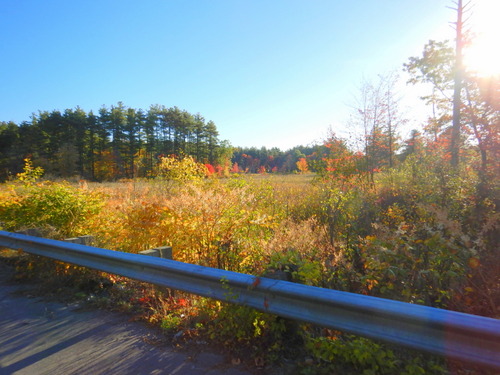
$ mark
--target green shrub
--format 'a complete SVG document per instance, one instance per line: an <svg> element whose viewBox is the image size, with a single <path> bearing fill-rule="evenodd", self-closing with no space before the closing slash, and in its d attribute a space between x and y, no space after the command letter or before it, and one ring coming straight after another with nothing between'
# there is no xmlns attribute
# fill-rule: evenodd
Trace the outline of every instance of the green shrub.
<svg viewBox="0 0 500 375"><path fill-rule="evenodd" d="M262 312L249 307L234 304L230 302L236 297L226 285L227 290L226 297L228 302L216 302L205 300L207 304L204 309L209 311L210 317L209 321L206 326L206 332L211 340L215 340L223 345L230 351L232 355L238 358L246 357L255 359L259 358L271 362L280 358L280 353L283 353L291 343L284 342L287 332L287 328L286 321L278 316ZM225 280L221 281L225 286Z"/></svg>
<svg viewBox="0 0 500 375"><path fill-rule="evenodd" d="M307 337L306 342L306 349L316 362L313 364L303 368L302 374L325 374L340 373L345 374L382 375L405 374L403 375L445 374L445 370L441 363L433 359L424 358L419 354L405 355L406 353L397 353L385 345L372 340L356 336L335 333L330 337Z"/></svg>
<svg viewBox="0 0 500 375"><path fill-rule="evenodd" d="M97 194L72 186L66 183L43 182L45 183L28 184L10 183L1 190L0 211L0 225L7 230L12 231L30 227L41 227L49 228L62 236L70 236L78 233L88 217L98 213L102 205L101 197Z"/></svg>
<svg viewBox="0 0 500 375"><path fill-rule="evenodd" d="M416 213L418 217L410 223L404 221L404 212L396 205L392 205L385 213L384 223L374 224L375 228L374 234L366 237L362 250L364 269L363 282L369 294L439 307L446 307L453 295L463 286L468 270L468 262L477 252L462 231L458 223L448 218L445 211L431 206L420 206Z"/></svg>

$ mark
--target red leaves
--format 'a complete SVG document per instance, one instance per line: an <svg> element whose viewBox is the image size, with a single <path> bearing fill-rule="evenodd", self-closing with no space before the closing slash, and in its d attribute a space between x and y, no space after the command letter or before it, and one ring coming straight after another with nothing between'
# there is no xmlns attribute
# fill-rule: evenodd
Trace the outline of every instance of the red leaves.
<svg viewBox="0 0 500 375"><path fill-rule="evenodd" d="M179 298L176 303L178 307L186 307L188 305L188 301L187 300L183 298Z"/></svg>
<svg viewBox="0 0 500 375"><path fill-rule="evenodd" d="M216 172L214 166L210 164L206 163L208 164L204 164L207 170L206 174L208 175L206 176L210 176Z"/></svg>

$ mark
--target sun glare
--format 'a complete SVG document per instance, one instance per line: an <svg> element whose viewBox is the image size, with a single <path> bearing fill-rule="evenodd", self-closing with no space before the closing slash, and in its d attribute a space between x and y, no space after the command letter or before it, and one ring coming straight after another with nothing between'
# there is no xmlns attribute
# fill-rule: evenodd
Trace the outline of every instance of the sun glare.
<svg viewBox="0 0 500 375"><path fill-rule="evenodd" d="M473 9L469 25L467 25L475 35L471 44L464 49L464 63L468 69L473 71L480 76L484 77L500 75L500 24L499 20L500 10L500 0L477 0Z"/></svg>

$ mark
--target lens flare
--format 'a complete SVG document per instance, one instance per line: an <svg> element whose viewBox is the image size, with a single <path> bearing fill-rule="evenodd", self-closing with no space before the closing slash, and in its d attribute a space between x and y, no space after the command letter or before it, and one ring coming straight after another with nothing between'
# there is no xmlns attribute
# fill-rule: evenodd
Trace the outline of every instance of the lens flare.
<svg viewBox="0 0 500 375"><path fill-rule="evenodd" d="M478 0L473 8L468 28L472 31L473 35L471 42L464 50L464 63L467 69L482 77L495 76L500 76L500 24L499 20L500 14L500 0Z"/></svg>

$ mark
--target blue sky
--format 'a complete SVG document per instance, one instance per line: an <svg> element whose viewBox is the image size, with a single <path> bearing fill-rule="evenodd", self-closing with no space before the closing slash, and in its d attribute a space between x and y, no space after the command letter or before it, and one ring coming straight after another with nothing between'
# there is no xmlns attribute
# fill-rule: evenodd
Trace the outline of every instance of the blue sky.
<svg viewBox="0 0 500 375"><path fill-rule="evenodd" d="M29 119L32 112L79 107L96 112L103 105L109 107L121 101L128 107L148 109L151 104L176 106L214 121L222 138L236 146L277 147L285 149L301 144L306 145L324 138L329 127L341 134L345 131L345 124L362 79L376 79L377 75L401 68L410 56L419 55L428 39L453 38L453 31L447 24L454 18L450 0L142 0L0 0L0 120L20 122ZM415 94L410 91L404 102L413 106Z"/></svg>

